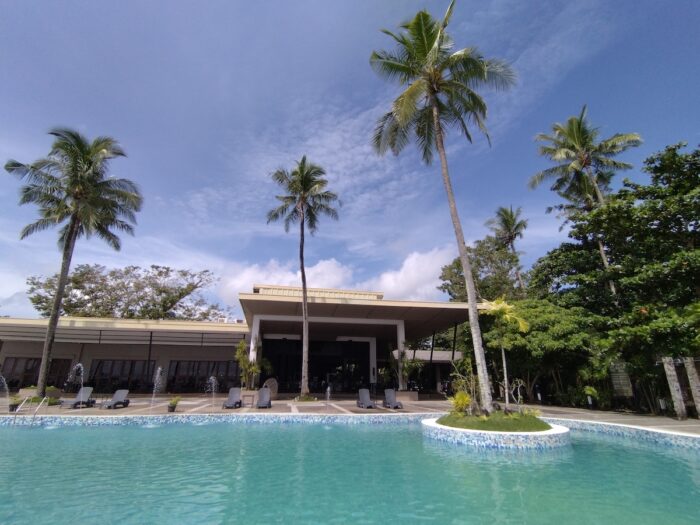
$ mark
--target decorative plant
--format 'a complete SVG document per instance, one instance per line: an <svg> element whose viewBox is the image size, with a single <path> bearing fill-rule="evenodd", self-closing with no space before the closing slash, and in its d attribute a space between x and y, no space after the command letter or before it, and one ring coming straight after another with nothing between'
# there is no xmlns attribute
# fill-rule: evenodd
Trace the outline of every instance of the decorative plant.
<svg viewBox="0 0 700 525"><path fill-rule="evenodd" d="M22 401L22 400L19 396L15 395L14 395L10 397L10 404L13 405L19 405Z"/></svg>
<svg viewBox="0 0 700 525"><path fill-rule="evenodd" d="M455 395L449 399L452 403L454 413L464 414L465 413L471 413L472 398L466 391L460 390L455 393Z"/></svg>
<svg viewBox="0 0 700 525"><path fill-rule="evenodd" d="M177 406L181 399L181 396L176 396L172 398L171 398L169 402L169 406L173 407L173 408L177 407Z"/></svg>

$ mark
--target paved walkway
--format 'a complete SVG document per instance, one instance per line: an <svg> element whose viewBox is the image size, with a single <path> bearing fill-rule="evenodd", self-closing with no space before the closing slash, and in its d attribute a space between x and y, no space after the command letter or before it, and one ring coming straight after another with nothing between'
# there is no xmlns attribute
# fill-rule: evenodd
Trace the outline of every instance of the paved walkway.
<svg viewBox="0 0 700 525"><path fill-rule="evenodd" d="M264 412L268 413L351 414L374 413L440 413L450 410L450 402L443 400L404 401L404 410L392 410L381 407L380 399L376 410L359 409L353 399L333 399L329 402L321 401L296 403L292 400L282 399L273 401L271 409L259 410L248 406L235 410L226 410L221 407L226 395L220 394L212 400L211 396L184 396L177 408L177 414L234 413L247 413ZM565 407L543 406L531 406L546 416L632 425L661 430L681 432L700 435L700 420L692 419L681 421L662 416L652 416L606 411L595 411ZM108 410L99 408L102 398L98 396L96 408L75 410L57 407L41 407L38 415L159 415L167 413L168 396L157 396L152 406L150 396L131 396L130 406L124 409ZM21 416L32 416L37 406L22 410Z"/></svg>

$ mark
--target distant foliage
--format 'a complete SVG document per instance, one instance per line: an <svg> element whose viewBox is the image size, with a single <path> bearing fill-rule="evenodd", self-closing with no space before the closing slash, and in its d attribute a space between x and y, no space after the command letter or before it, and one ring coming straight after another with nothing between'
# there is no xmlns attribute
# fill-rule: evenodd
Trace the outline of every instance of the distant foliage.
<svg viewBox="0 0 700 525"><path fill-rule="evenodd" d="M62 305L62 315L81 317L97 317L139 319L163 319L214 320L221 317L227 317L228 312L215 304L211 304L201 295L201 291L214 283L216 279L210 271L177 270L166 266L153 265L145 269L137 266L109 269L97 264L79 265L69 274ZM29 299L42 316L49 317L58 279L58 275L47 277L33 276L27 279Z"/></svg>

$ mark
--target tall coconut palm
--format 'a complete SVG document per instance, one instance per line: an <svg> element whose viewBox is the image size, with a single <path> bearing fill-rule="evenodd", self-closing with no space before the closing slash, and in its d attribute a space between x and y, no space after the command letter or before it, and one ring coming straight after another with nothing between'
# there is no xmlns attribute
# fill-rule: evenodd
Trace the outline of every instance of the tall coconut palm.
<svg viewBox="0 0 700 525"><path fill-rule="evenodd" d="M308 378L308 364L309 340L307 286L304 259L305 227L312 235L317 230L319 219L323 214L337 221L338 215L337 210L332 205L338 201L337 195L326 189L328 182L324 177L325 173L323 168L307 161L304 155L291 172L284 169L279 169L272 174L273 180L283 188L286 194L275 196L281 204L267 213L267 223L283 220L285 231L289 231L290 225L298 222L300 229L299 258L302 287L302 353L301 396L309 395Z"/></svg>
<svg viewBox="0 0 700 525"><path fill-rule="evenodd" d="M20 204L37 204L40 218L23 229L20 236L21 240L34 233L63 224L59 232L59 246L62 251L62 264L46 333L37 385L38 395L44 396L56 329L60 315L64 291L76 242L81 237L99 237L116 250L120 250L121 242L115 232L133 234L133 225L136 221L135 214L142 207L142 197L133 181L108 176L110 160L127 155L115 139L108 137L98 137L91 141L76 131L64 128L56 128L49 132L55 139L48 156L26 165L11 159L5 165L6 170L27 182L21 189Z"/></svg>
<svg viewBox="0 0 700 525"><path fill-rule="evenodd" d="M455 125L471 141L470 126L474 126L488 137L485 124L487 110L486 103L476 90L485 87L505 89L514 84L514 72L502 61L484 58L476 47L453 50L453 41L445 31L451 17L454 5L452 0L443 19L437 20L424 10L417 13L413 19L403 24L399 33L383 30L397 44L394 51L374 51L370 58L370 63L377 73L390 80L396 81L406 89L394 100L391 110L378 120L373 139L374 147L380 155L390 150L397 155L413 138L421 151L423 159L428 165L432 160L434 151L438 151L441 167L441 172L466 283L470 326L480 387L481 404L487 411L492 409L492 401L478 317L476 292L471 265L466 249L463 232L449 174L444 139L446 129Z"/></svg>
<svg viewBox="0 0 700 525"><path fill-rule="evenodd" d="M543 143L538 150L540 154L554 162L554 166L536 173L529 182L531 188L535 188L546 180L553 180L552 190L562 194L576 195L579 200L584 199L601 206L605 204L604 187L610 179L611 174L617 171L631 169L632 165L615 159L614 157L630 148L641 144L641 136L636 133L618 133L606 139L599 140L599 129L591 126L587 118L587 107L584 105L579 115L570 117L565 123L555 123L552 127L552 135L540 134L535 139ZM597 239L603 265L606 270L610 267L602 237ZM617 294L614 282L610 280L609 285L612 295ZM603 177L607 177L607 181L603 181Z"/></svg>
<svg viewBox="0 0 700 525"><path fill-rule="evenodd" d="M490 227L496 237L507 247L511 250L513 254L517 257L517 251L515 247L515 240L522 237L529 222L525 219L521 219L521 214L522 208L518 207L515 211L511 205L509 208L501 207L497 209L495 218L490 219L486 224ZM521 292L524 292L525 287L520 270L517 267L515 273Z"/></svg>

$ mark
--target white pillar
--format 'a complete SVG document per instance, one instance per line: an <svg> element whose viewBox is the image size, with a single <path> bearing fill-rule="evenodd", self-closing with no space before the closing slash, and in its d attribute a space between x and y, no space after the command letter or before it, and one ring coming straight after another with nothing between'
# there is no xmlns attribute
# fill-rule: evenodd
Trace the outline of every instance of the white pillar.
<svg viewBox="0 0 700 525"><path fill-rule="evenodd" d="M257 359L257 346L260 334L260 320L258 316L253 316L253 323L251 328L250 337L249 360L254 363Z"/></svg>
<svg viewBox="0 0 700 525"><path fill-rule="evenodd" d="M404 351L405 335L405 325L403 319L397 323L397 330L398 370L398 374L399 390L405 390L406 386L404 383L403 376L402 355Z"/></svg>

